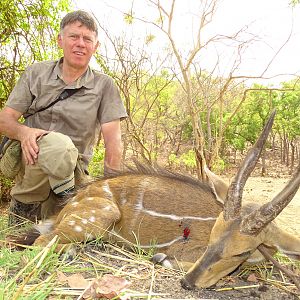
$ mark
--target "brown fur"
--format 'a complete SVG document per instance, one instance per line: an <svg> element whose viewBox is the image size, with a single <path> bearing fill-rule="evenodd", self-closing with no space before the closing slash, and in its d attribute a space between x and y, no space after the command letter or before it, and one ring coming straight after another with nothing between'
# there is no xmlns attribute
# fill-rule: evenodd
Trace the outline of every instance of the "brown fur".
<svg viewBox="0 0 300 300"><path fill-rule="evenodd" d="M135 245L149 247L172 242L178 237L178 241L157 249L179 260L193 262L197 260L200 253L205 251L211 230L217 217L222 210L221 206L216 200L216 196L208 185L190 177L177 174L158 168L153 168L148 165L137 164L137 168L128 170L124 173L116 174L108 178L102 178L94 181L79 190L75 196L69 200L67 204L55 218L53 230L47 234L42 235L36 240L35 245L45 245L57 234L59 238L59 248L74 241L81 242L99 237L110 238L114 241L124 243L129 246ZM190 230L188 236L184 235L185 230ZM210 218L203 221L199 218Z"/></svg>

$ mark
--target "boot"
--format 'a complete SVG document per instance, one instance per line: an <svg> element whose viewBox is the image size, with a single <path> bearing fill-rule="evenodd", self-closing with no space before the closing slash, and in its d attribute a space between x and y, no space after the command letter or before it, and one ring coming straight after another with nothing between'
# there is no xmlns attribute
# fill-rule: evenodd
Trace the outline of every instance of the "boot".
<svg viewBox="0 0 300 300"><path fill-rule="evenodd" d="M41 219L41 205L40 203L28 204L23 203L19 201L18 201L12 197L11 200L9 210L8 222L8 226L19 226L23 223L29 220L35 223L37 222L37 220Z"/></svg>

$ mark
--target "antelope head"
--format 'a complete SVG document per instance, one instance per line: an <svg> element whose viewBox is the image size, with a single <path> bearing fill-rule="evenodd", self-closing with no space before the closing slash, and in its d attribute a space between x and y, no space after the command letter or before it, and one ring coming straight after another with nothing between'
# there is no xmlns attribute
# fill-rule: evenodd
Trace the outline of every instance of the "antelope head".
<svg viewBox="0 0 300 300"><path fill-rule="evenodd" d="M270 202L260 207L254 204L242 207L241 202L243 189L248 178L255 167L273 124L275 113L274 111L270 117L255 145L247 154L236 175L229 187L225 198L223 211L219 216L212 230L207 248L205 252L188 271L181 281L183 287L189 289L194 287L205 288L212 286L220 279L233 271L241 264L247 260L251 260L251 257L260 245L264 245L274 252L279 248L288 254L300 255L300 239L292 236L280 229L273 221L277 216L291 200L297 191L300 183L300 168L299 166L294 176L282 191ZM216 183L220 186L220 180Z"/></svg>

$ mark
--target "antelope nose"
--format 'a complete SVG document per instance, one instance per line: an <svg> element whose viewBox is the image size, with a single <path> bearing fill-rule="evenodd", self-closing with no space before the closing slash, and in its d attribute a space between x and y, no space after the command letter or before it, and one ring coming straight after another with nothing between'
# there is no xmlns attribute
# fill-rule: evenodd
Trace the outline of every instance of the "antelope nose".
<svg viewBox="0 0 300 300"><path fill-rule="evenodd" d="M194 285L192 285L183 277L180 281L182 287L187 290L192 290L194 287Z"/></svg>

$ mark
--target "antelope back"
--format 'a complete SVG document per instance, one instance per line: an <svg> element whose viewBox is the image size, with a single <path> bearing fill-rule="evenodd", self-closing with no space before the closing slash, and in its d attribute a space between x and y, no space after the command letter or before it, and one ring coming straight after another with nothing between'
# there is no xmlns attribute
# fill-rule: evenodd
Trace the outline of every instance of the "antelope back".
<svg viewBox="0 0 300 300"><path fill-rule="evenodd" d="M194 262L206 248L211 230L222 208L211 188L206 184L192 178L165 172L164 174L148 174L130 173L110 178L98 180L89 184L78 192L61 211L56 220L55 228L65 231L64 235L68 236L80 241L85 236L79 235L88 231L90 238L95 237L95 231L102 232L99 228L91 228L96 226L97 220L108 219L112 222L106 222L102 225L110 229L110 236L119 242L131 243L144 248L155 247L169 255L174 256L179 260ZM78 235L74 236L76 228Z"/></svg>

